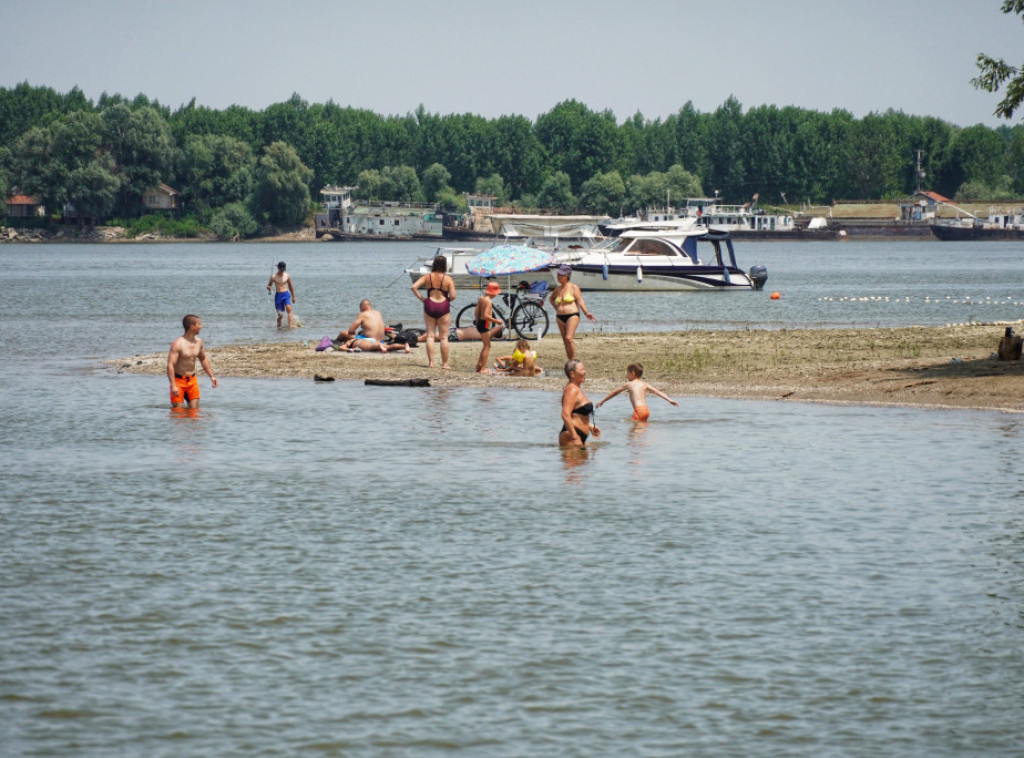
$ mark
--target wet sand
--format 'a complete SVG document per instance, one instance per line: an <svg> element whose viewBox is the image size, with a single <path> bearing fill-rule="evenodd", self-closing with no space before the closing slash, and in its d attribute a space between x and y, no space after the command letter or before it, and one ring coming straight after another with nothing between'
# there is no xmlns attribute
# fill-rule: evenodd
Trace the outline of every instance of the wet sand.
<svg viewBox="0 0 1024 758"><path fill-rule="evenodd" d="M577 354L587 367L586 392L595 401L624 381L626 364L637 361L645 366L645 379L677 400L689 396L1024 412L1024 362L1000 362L993 357L1006 325L1000 324L972 324L935 327L721 331L697 331L639 334L577 333ZM406 354L315 352L316 339L301 329L283 333L281 342L232 345L208 349L215 373L222 382L234 377L332 377L338 380L400 380L428 378L433 386L497 386L543 388L558 392L564 385L564 349L557 333L533 343L545 375L533 379L473 373L480 342L452 343L451 370L428 369L423 345ZM166 353L111 360L119 372L164 374ZM493 342L489 359L512 353L514 341Z"/></svg>

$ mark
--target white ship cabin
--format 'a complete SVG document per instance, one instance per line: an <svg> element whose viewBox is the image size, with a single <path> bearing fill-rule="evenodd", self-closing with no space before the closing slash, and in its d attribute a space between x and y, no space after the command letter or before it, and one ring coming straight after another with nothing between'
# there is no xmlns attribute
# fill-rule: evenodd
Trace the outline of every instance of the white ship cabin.
<svg viewBox="0 0 1024 758"><path fill-rule="evenodd" d="M717 198L688 198L685 216L698 218L701 225L727 231L764 232L792 231L796 226L792 215L769 213L756 207L756 194L753 202L742 205L730 205L720 204Z"/></svg>
<svg viewBox="0 0 1024 758"><path fill-rule="evenodd" d="M494 203L497 198L495 196L464 193L468 209L474 213L492 213L494 208Z"/></svg>
<svg viewBox="0 0 1024 758"><path fill-rule="evenodd" d="M1019 208L1013 210L990 208L986 222L991 225L1001 228L1011 228L1024 226L1024 212Z"/></svg>
<svg viewBox="0 0 1024 758"><path fill-rule="evenodd" d="M345 211L341 219L342 232L361 235L406 237L411 236L434 236L439 237L443 235L442 215L438 213L435 206L409 203L386 202L376 206L353 206Z"/></svg>
<svg viewBox="0 0 1024 758"><path fill-rule="evenodd" d="M322 207L327 210L336 209L342 210L351 207L353 204L352 194L358 187L328 185L320 190Z"/></svg>

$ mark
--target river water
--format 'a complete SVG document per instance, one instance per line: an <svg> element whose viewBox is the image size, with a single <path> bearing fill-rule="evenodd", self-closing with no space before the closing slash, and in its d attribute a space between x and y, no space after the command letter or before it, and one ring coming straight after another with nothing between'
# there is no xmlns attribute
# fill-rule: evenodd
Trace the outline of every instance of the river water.
<svg viewBox="0 0 1024 758"><path fill-rule="evenodd" d="M654 398L652 422L634 426L620 397L598 412L604 441L582 454L557 449L558 395L544 391L366 387L356 383L224 378L215 391L202 376L203 408L190 416L167 411L165 378L116 374L103 360L166 350L186 311L202 315L207 344L318 337L350 322L360 297L369 296L390 320L418 324L418 310L401 269L430 251L420 243L318 244L4 246L0 442L0 756L538 756L1020 756L1024 746L1024 416L1005 413L849 407L682 398L678 409ZM738 245L741 264L769 266L768 293L587 295L601 330L905 325L1021 318L1021 247L1010 243L835 242ZM279 258L294 275L303 330L278 333L264 285Z"/></svg>

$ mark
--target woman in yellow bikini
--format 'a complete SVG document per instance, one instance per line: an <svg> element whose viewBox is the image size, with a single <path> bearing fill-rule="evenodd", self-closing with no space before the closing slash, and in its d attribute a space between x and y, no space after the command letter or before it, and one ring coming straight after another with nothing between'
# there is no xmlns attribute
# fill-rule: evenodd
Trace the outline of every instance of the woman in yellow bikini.
<svg viewBox="0 0 1024 758"><path fill-rule="evenodd" d="M562 263L557 272L558 285L552 292L549 299L555 309L558 328L562 337L568 360L574 360L576 355L574 338L575 332L579 324L581 312L591 321L596 321L596 317L587 310L580 288L570 281L571 267Z"/></svg>

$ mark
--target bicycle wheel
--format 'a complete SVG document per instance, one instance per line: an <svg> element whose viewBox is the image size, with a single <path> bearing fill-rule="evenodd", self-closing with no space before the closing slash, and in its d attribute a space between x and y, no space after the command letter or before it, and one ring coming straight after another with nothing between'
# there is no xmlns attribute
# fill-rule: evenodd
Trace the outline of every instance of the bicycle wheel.
<svg viewBox="0 0 1024 758"><path fill-rule="evenodd" d="M474 327L474 312L476 307L475 303L466 306L460 310L455 320L455 324L457 328L465 328ZM509 325L504 313L497 305L491 307L494 318L500 319L504 324L506 329ZM503 328L502 334L505 333Z"/></svg>
<svg viewBox="0 0 1024 758"><path fill-rule="evenodd" d="M549 316L541 304L533 301L527 301L519 304L512 315L512 327L521 339L531 339L543 337L549 331Z"/></svg>

